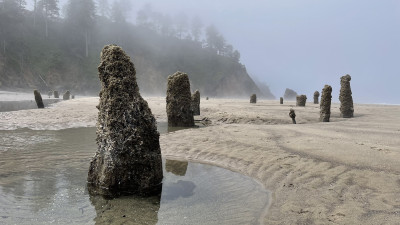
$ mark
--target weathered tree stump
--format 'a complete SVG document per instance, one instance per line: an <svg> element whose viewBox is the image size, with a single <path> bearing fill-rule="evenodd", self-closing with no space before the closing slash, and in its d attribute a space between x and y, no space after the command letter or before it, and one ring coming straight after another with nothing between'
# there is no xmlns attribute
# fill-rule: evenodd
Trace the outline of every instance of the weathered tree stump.
<svg viewBox="0 0 400 225"><path fill-rule="evenodd" d="M75 95L73 95L72 94L71 99L75 99Z"/></svg>
<svg viewBox="0 0 400 225"><path fill-rule="evenodd" d="M200 92L197 90L196 90L191 97L191 107L193 111L193 115L200 115Z"/></svg>
<svg viewBox="0 0 400 225"><path fill-rule="evenodd" d="M283 97L280 97L280 104L283 104Z"/></svg>
<svg viewBox="0 0 400 225"><path fill-rule="evenodd" d="M332 91L332 87L326 84L322 90L322 92L320 104L320 117L319 121L322 122L330 122L331 104L332 94L331 96Z"/></svg>
<svg viewBox="0 0 400 225"><path fill-rule="evenodd" d="M57 91L53 91L54 97L55 98L59 98L59 92Z"/></svg>
<svg viewBox="0 0 400 225"><path fill-rule="evenodd" d="M187 74L178 71L174 74L168 77L168 82L166 102L167 103L166 108L168 120L168 125L176 127L189 127L194 126L194 121L193 112L191 109L191 96L189 79Z"/></svg>
<svg viewBox="0 0 400 225"><path fill-rule="evenodd" d="M314 94L314 104L319 104L319 99L320 93L317 91L315 91Z"/></svg>
<svg viewBox="0 0 400 225"><path fill-rule="evenodd" d="M35 89L34 91L34 95L36 103L38 108L44 108L44 104L40 93L39 91Z"/></svg>
<svg viewBox="0 0 400 225"><path fill-rule="evenodd" d="M250 103L256 103L257 101L257 99L256 94L252 94L250 97Z"/></svg>
<svg viewBox="0 0 400 225"><path fill-rule="evenodd" d="M209 100L209 97L206 97L206 100Z"/></svg>
<svg viewBox="0 0 400 225"><path fill-rule="evenodd" d="M347 75L341 77L341 86L339 99L341 103L340 109L341 115L341 117L346 118L350 118L354 116L354 109L352 96L351 85L350 87L351 76L347 74Z"/></svg>
<svg viewBox="0 0 400 225"><path fill-rule="evenodd" d="M71 95L69 90L67 90L63 95L63 100L69 100L70 99L70 95Z"/></svg>
<svg viewBox="0 0 400 225"><path fill-rule="evenodd" d="M146 101L141 97L136 80L136 73L134 65L130 60L130 58L120 47L113 45L109 45L104 47L101 53L101 62L98 68L100 80L102 84L102 88L100 92L100 102L97 108L99 109L97 125L97 136L96 140L98 149L90 165L88 176L88 189L91 194L98 194L112 197L122 195L133 194L146 196L153 195L159 195L161 192L161 184L163 177L161 153L159 142L159 135L156 125L156 121Z"/></svg>
<svg viewBox="0 0 400 225"><path fill-rule="evenodd" d="M306 95L298 95L296 98L296 106L303 106L303 108L306 104L306 102L307 98Z"/></svg>
<svg viewBox="0 0 400 225"><path fill-rule="evenodd" d="M295 124L296 124L295 116L296 118L295 110L294 109L290 109L289 115L292 120L292 123Z"/></svg>

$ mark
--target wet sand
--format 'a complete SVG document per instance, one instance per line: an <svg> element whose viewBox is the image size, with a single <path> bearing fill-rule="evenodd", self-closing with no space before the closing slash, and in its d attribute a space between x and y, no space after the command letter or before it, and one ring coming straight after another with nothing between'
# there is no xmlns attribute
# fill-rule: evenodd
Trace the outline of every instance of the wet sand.
<svg viewBox="0 0 400 225"><path fill-rule="evenodd" d="M230 169L252 177L261 183L272 192L272 202L264 217L263 224L399 224L400 215L400 106L355 104L355 118L347 119L339 118L339 104L332 104L331 123L319 123L319 106L308 102L306 107L295 107L295 102L287 102L280 106L279 100L273 101L260 100L255 104L250 104L248 100L212 99L207 100L201 98L201 115L194 119L210 118L212 125L204 128L183 130L161 135L160 140L163 157L187 159L212 164ZM61 129L75 127L90 127L96 124L98 98L84 98L60 102L50 108L0 113L0 130L26 127L32 129ZM165 98L146 98L158 121L166 121ZM296 111L297 125L292 124L288 114L292 106Z"/></svg>

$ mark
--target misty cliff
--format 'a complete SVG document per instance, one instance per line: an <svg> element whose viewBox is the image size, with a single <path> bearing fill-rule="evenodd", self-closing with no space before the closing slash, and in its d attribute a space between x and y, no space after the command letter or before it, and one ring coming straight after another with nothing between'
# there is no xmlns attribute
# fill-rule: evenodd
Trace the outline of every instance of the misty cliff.
<svg viewBox="0 0 400 225"><path fill-rule="evenodd" d="M260 91L243 66L236 55L225 53L190 38L180 38L170 35L164 35L148 27L126 23L116 23L106 18L98 17L96 23L86 29L79 29L64 19L52 20L45 33L40 18L36 19L36 23L32 24L32 12L25 10L18 21L10 21L16 24L0 23L0 37L2 41L0 55L0 88L36 88L44 91L56 89L61 90L71 90L76 93L89 93L96 94L100 88L100 83L97 77L97 67L99 63L99 54L105 44L118 44L131 56L137 71L137 78L141 90L144 94L165 95L167 76L178 71L183 71L189 75L192 91L199 89L203 96L228 97L248 97L254 93L261 97L274 98Z"/></svg>

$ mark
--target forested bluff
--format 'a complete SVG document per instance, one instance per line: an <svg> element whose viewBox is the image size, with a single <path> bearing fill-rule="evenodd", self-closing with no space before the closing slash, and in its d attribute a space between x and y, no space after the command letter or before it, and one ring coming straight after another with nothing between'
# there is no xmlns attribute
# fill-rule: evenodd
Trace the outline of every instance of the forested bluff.
<svg viewBox="0 0 400 225"><path fill-rule="evenodd" d="M58 90L70 90L75 93L84 94L97 94L100 88L100 84L97 74L100 52L104 45L113 44L121 46L128 54L135 65L139 86L142 93L149 95L165 95L167 76L181 70L189 75L192 91L198 89L204 95L212 97L248 97L253 93L262 98L275 98L265 84L257 85L249 75L245 66L240 61L240 53L229 44L214 25L204 26L200 17L183 14L173 16L157 12L149 4L138 10L135 22L128 21L127 16L130 10L125 1L116 1L111 5L106 5L107 1L71 0L61 9L58 0L35 0L33 9L28 9L25 0L0 0L0 89L10 90L15 89L38 89L43 91Z"/></svg>

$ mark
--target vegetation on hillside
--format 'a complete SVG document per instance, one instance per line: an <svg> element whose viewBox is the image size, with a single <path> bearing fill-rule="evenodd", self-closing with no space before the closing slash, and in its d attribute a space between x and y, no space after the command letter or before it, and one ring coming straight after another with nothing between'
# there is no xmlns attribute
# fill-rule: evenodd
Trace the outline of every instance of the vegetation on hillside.
<svg viewBox="0 0 400 225"><path fill-rule="evenodd" d="M199 17L188 18L184 13L173 17L154 11L149 4L137 12L136 25L126 21L126 15L129 11L129 1L120 0L114 1L112 6L108 5L107 0L69 0L65 8L64 17L60 17L60 12L58 0L35 0L34 10L27 10L25 0L0 0L0 88L37 88L43 90L50 90L54 89L65 90L69 89L81 93L97 93L100 84L97 77L97 67L99 63L99 54L103 46L107 44L116 44L121 46L131 57L136 67L138 81L142 92L148 94L165 94L167 76L177 71L182 71L189 74L192 90L199 89L203 94L213 96L249 96L254 93L260 96L268 97L269 90L261 92L254 82L247 73L244 65L240 63L240 53L227 43L224 38L213 25L204 27Z"/></svg>

